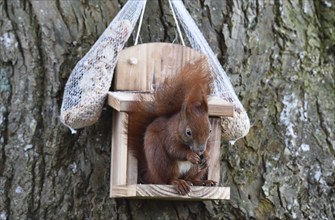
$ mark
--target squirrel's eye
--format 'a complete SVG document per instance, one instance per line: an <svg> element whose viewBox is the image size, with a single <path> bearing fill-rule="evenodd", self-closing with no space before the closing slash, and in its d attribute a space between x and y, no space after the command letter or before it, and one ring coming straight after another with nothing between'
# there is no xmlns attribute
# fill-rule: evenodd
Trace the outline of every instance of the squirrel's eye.
<svg viewBox="0 0 335 220"><path fill-rule="evenodd" d="M186 135L190 137L192 136L192 132L191 129L187 128L186 131Z"/></svg>
<svg viewBox="0 0 335 220"><path fill-rule="evenodd" d="M209 131L211 134L212 130L212 129L210 129Z"/></svg>

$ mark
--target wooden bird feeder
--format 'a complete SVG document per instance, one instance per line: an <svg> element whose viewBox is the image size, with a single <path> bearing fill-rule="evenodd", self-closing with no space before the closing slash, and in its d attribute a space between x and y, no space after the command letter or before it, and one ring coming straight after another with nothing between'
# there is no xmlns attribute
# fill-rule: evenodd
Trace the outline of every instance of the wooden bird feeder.
<svg viewBox="0 0 335 220"><path fill-rule="evenodd" d="M185 64L196 60L204 56L198 52L190 48L181 45L166 43L151 43L134 46L123 50L119 55L114 77L114 92L108 92L108 103L113 109L111 160L110 198L117 198L124 197L131 198L193 200L226 199L230 199L230 188L218 186L213 187L201 186L192 186L191 191L188 195L182 196L178 194L172 185L138 184L137 161L128 150L128 140L126 123L129 103L136 101L136 94L140 92L145 93L150 96L148 92L166 77L172 74L178 73ZM210 152L211 160L208 171L208 178L216 181L220 186L220 153L221 135L220 116L228 117L233 116L233 105L217 97L210 96L208 99L209 112L212 129L211 137L213 145Z"/></svg>

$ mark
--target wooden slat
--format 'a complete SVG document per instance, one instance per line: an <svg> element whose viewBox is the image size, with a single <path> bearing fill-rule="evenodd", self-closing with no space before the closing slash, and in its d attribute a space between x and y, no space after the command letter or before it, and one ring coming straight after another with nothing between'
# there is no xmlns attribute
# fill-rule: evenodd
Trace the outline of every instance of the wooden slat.
<svg viewBox="0 0 335 220"><path fill-rule="evenodd" d="M230 199L230 187L213 187L191 186L191 192L187 195L182 196L178 194L175 189L172 185L165 185L142 184L133 185L113 186L111 198L124 197L128 197L148 199L165 199L188 200L207 200L226 199Z"/></svg>
<svg viewBox="0 0 335 220"><path fill-rule="evenodd" d="M209 96L208 99L208 106L209 116L220 116L229 117L233 117L234 112L234 108L232 104L226 101L225 101L219 97L215 96Z"/></svg>
<svg viewBox="0 0 335 220"><path fill-rule="evenodd" d="M108 92L108 104L116 110L121 112L129 110L128 105L129 107L129 104L137 100L137 93L125 92ZM208 99L209 115L212 116L218 116L231 117L233 116L234 108L232 104L218 97L213 96L209 96ZM152 95L148 93L143 93L145 94L141 94L145 97L145 100L151 100Z"/></svg>
<svg viewBox="0 0 335 220"><path fill-rule="evenodd" d="M200 58L204 58L204 55L191 48L177 44L165 43L149 43L145 44L142 44L130 47L123 50L119 53L117 64L114 76L115 83L114 90L127 90L150 91L154 83L157 85L161 81L166 77L178 73L186 63L194 61Z"/></svg>
<svg viewBox="0 0 335 220"><path fill-rule="evenodd" d="M137 160L128 149L127 169L127 185L130 185L137 184L138 170L138 165Z"/></svg>
<svg viewBox="0 0 335 220"><path fill-rule="evenodd" d="M129 106L132 102L136 101L139 94L140 93L128 92L123 92L117 91L119 92L108 92L108 105L109 105L116 110L120 112L128 111L129 110ZM151 95L148 93L144 93L142 94L145 100L150 100Z"/></svg>
<svg viewBox="0 0 335 220"><path fill-rule="evenodd" d="M110 196L111 198L128 197L136 197L136 188L137 190L136 184L132 185L123 185L119 186L115 185L116 186L111 186L111 192Z"/></svg>
<svg viewBox="0 0 335 220"><path fill-rule="evenodd" d="M123 185L127 183L127 160L128 154L127 147L127 136L126 131L124 126L127 119L127 113L114 111L113 116L112 126L113 128L111 140L111 177L110 182L111 190L113 185ZM111 192L112 196L112 189Z"/></svg>
<svg viewBox="0 0 335 220"><path fill-rule="evenodd" d="M211 142L210 157L208 168L208 179L215 180L218 184L220 181L220 157L221 137L221 127L220 122L221 122L220 118L214 117L210 117L211 127L212 131L209 142L210 141Z"/></svg>

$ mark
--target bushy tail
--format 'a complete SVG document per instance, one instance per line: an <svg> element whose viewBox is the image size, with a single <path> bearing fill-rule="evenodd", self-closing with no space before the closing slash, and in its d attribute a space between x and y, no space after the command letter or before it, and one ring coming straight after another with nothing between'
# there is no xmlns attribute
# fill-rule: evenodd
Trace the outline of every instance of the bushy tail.
<svg viewBox="0 0 335 220"><path fill-rule="evenodd" d="M196 96L197 93L192 92L192 88L199 88L201 91L207 95L210 93L211 76L208 68L207 59L203 58L198 60L193 63L189 63L183 67L180 73L173 76L167 78L160 84L158 88L154 94L154 108L156 115L170 115L175 113L181 110L181 107L186 98L190 96Z"/></svg>
<svg viewBox="0 0 335 220"><path fill-rule="evenodd" d="M138 160L144 158L143 146L144 140L144 136L147 126L156 118L162 116L170 116L180 111L185 100L186 99L196 102L200 94L203 95L209 95L210 93L211 75L207 63L207 59L200 59L193 63L190 63L184 66L180 73L167 78L162 82L154 93L152 102L145 101L143 97L138 98L140 101L136 102L130 106L128 128L128 141L130 149Z"/></svg>

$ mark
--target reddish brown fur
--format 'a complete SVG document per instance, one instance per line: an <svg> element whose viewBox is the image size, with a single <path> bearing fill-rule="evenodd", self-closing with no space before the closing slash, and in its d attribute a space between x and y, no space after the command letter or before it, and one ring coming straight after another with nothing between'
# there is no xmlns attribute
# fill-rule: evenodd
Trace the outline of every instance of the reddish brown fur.
<svg viewBox="0 0 335 220"><path fill-rule="evenodd" d="M158 89L154 94L153 102L150 104L142 100L131 106L129 114L128 134L129 138L129 146L138 160L140 181L144 183L163 184L173 184L181 194L187 194L190 190L190 185L215 185L215 182L210 180L201 180L207 171L208 153L210 145L208 141L210 129L208 114L207 96L210 92L211 77L207 65L207 60L202 59L192 64L188 64L182 69L181 73L169 78L165 79ZM193 164L190 170L183 175L179 174L178 161L188 161ZM191 130L191 137L187 134L187 130Z"/></svg>

